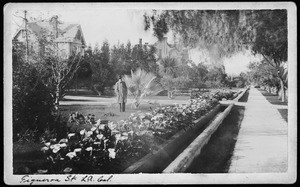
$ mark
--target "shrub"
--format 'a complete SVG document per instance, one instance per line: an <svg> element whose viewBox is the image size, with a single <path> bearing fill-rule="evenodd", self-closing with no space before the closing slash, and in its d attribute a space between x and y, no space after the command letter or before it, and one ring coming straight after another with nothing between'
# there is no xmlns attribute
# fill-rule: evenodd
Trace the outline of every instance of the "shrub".
<svg viewBox="0 0 300 187"><path fill-rule="evenodd" d="M40 131L46 127L51 124L51 118L53 118L51 111L53 107L53 98L50 94L50 90L40 81L38 74L36 70L32 65L28 64L19 64L18 67L14 67L13 76L13 129L14 139L15 141L22 132L30 132L26 129L32 130L37 129L37 131Z"/></svg>
<svg viewBox="0 0 300 187"><path fill-rule="evenodd" d="M161 107L154 110L148 113L143 113L139 112L131 114L127 120L123 120L117 123L110 122L107 124L102 124L100 118L97 122L90 130L83 129L78 133L70 133L62 139L50 137L51 139L44 141L44 146L41 151L45 153L46 163L40 172L51 173L119 173L135 161L156 149L164 140L168 139L181 130L194 125L193 121L205 114L219 103L212 95L202 96L195 99L191 99L189 103L185 105L180 105Z"/></svg>

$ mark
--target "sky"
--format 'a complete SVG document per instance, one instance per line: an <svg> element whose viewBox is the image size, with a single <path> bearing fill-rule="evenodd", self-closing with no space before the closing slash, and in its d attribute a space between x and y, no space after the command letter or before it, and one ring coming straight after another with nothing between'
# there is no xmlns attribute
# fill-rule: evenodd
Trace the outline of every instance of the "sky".
<svg viewBox="0 0 300 187"><path fill-rule="evenodd" d="M143 11L139 10L117 9L88 10L82 10L78 11L70 10L66 9L65 11L49 10L45 9L45 11L28 11L28 15L30 15L34 17L41 16L48 18L54 15L58 15L60 20L64 22L75 23L80 24L87 44L91 44L93 46L97 43L101 44L104 40L108 40L111 45L118 44L118 42L122 43L126 43L129 41L133 43L138 43L140 38L142 38L143 42L153 43L156 42L156 38L152 35L151 31L144 31L143 24ZM23 21L17 17L13 17L13 22L20 25ZM13 24L13 31L17 28L16 24ZM23 14L20 10L16 15L22 15Z"/></svg>
<svg viewBox="0 0 300 187"><path fill-rule="evenodd" d="M126 43L129 41L133 44L137 44L142 37L143 43L147 42L151 44L155 43L157 40L153 35L151 31L144 31L143 14L148 9L118 8L111 7L107 8L90 6L86 8L82 8L78 5L64 7L62 6L54 7L36 7L38 8L27 7L28 13L29 16L36 17L40 16L45 18L49 18L53 15L58 15L60 20L64 22L77 23L81 25L87 45L91 44L93 47L97 42L100 46L104 40L107 40L111 46L119 43ZM231 75L237 75L241 72L247 70L247 66L252 57L250 53L244 54L240 53L230 58L224 60L225 72ZM14 31L18 28L17 24L21 24L23 20L16 16L23 16L23 12L24 8L20 7L13 12L12 21L12 30ZM201 57L201 52L193 49L190 54L192 60L196 63L203 61L203 57ZM170 35L167 40L172 43Z"/></svg>

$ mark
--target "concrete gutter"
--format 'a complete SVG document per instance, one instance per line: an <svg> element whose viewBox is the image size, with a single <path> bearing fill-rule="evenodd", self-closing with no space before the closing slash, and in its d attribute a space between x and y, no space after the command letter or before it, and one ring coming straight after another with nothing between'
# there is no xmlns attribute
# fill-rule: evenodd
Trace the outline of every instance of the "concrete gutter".
<svg viewBox="0 0 300 187"><path fill-rule="evenodd" d="M249 88L245 88L247 89L244 89L242 93L240 94L234 99L232 100L237 102L242 98L240 97L244 97L243 96Z"/></svg>
<svg viewBox="0 0 300 187"><path fill-rule="evenodd" d="M187 168L191 165L192 161L198 156L200 155L202 148L206 145L210 138L213 133L217 130L219 126L222 122L227 116L230 112L231 110L234 105L232 102L223 112L217 115L217 116L201 134L197 137L196 138L172 163L163 170L163 173L181 173L185 172Z"/></svg>
<svg viewBox="0 0 300 187"><path fill-rule="evenodd" d="M228 106L232 104L233 103L235 104L233 105L244 106L247 104L245 103L239 102L239 101L249 89L250 88L248 88L244 89L241 93L240 91L237 97L236 97L232 100L219 101L222 106Z"/></svg>
<svg viewBox="0 0 300 187"><path fill-rule="evenodd" d="M205 115L194 121L194 125L185 130L181 130L160 146L160 149L148 154L123 171L123 173L160 173L180 154L198 135L202 130L205 130L207 123L214 118L214 117L219 111L222 105L218 104L217 106L213 108L210 112Z"/></svg>

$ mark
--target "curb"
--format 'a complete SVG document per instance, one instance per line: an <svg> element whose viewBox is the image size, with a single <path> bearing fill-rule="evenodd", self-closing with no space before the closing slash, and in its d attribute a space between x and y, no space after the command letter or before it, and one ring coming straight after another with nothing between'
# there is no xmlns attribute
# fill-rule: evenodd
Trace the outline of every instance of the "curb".
<svg viewBox="0 0 300 187"><path fill-rule="evenodd" d="M247 89L244 89L242 93L241 93L234 99L232 100L237 102L242 98L240 97L244 97L243 96L246 92L247 90L248 92L249 88L245 88Z"/></svg>
<svg viewBox="0 0 300 187"><path fill-rule="evenodd" d="M219 111L221 107L221 103L216 106L210 112L205 115L194 121L194 125L185 130L181 130L164 143L162 144L160 149L154 153L150 153L145 156L138 161L133 164L123 171L122 173L160 173L180 154L194 139L205 126Z"/></svg>
<svg viewBox="0 0 300 187"><path fill-rule="evenodd" d="M232 103L219 115L215 118L213 122L211 122L207 128L182 152L168 167L163 170L163 173L181 173L185 172L187 168L191 165L193 160L201 153L201 149L206 145L210 138L213 133L217 130L219 126L222 122L227 116L230 112L234 104Z"/></svg>

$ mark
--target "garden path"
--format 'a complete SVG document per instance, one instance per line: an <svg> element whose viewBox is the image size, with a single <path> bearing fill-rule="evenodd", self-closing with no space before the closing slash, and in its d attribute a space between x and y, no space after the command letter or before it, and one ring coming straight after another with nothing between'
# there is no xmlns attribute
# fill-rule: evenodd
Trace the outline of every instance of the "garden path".
<svg viewBox="0 0 300 187"><path fill-rule="evenodd" d="M245 104L245 109L244 118L241 125L234 150L229 169L229 173L255 173L278 172L287 172L288 150L288 129L287 122L283 119L275 106L269 103L257 88L251 87L248 100Z"/></svg>

